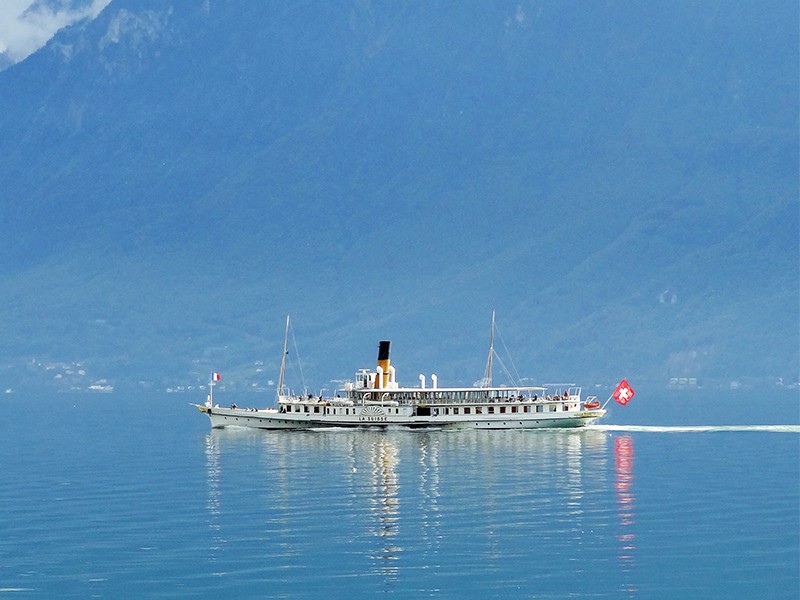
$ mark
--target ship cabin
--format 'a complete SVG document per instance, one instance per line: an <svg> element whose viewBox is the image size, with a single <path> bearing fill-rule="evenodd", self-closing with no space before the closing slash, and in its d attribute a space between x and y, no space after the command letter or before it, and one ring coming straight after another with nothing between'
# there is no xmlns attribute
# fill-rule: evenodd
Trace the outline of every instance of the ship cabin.
<svg viewBox="0 0 800 600"><path fill-rule="evenodd" d="M430 388L424 375L419 375L420 387L400 387L396 381L396 371L389 361L389 341L381 341L379 348L377 365L374 370L359 368L352 381L346 383L334 398L292 396L287 393L279 395L280 413L306 413L346 417L351 415L362 414L364 408L371 407L382 414L410 417L434 417L453 416L471 418L508 416L513 418L542 413L579 412L582 408L581 387L569 385L556 386L554 392L549 392L548 388L531 386L439 387L437 375L432 374Z"/></svg>
<svg viewBox="0 0 800 600"><path fill-rule="evenodd" d="M420 375L420 387L401 388L396 384L396 369L380 356L377 370L359 369L352 382L346 384L344 389L346 402L357 406L370 405L386 407L413 407L412 413L418 416L523 414L528 413L569 412L581 410L581 388L577 386L560 386L552 394L546 387L518 386L446 388L439 387L437 375L431 375L431 387L426 386L426 376Z"/></svg>

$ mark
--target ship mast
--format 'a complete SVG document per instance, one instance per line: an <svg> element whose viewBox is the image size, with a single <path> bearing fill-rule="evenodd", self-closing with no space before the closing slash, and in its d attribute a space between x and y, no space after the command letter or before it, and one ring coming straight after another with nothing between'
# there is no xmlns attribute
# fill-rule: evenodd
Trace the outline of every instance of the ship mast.
<svg viewBox="0 0 800 600"><path fill-rule="evenodd" d="M485 376L484 381L484 387L491 387L492 381L492 365L494 350L494 342L495 320L495 312L493 309L492 314L491 331L490 342L490 346Z"/></svg>
<svg viewBox="0 0 800 600"><path fill-rule="evenodd" d="M287 351L288 336L290 321L290 315L287 314L284 340L282 358L277 391L277 401L280 401L280 398L283 391L285 371Z"/></svg>

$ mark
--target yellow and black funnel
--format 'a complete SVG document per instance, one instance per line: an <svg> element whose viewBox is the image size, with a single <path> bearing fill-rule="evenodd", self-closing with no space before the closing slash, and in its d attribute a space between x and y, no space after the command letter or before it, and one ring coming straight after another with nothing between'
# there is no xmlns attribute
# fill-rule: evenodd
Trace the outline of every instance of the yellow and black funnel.
<svg viewBox="0 0 800 600"><path fill-rule="evenodd" d="M390 341L380 341L378 351L377 364L379 368L375 383L376 383L376 388L386 388L389 381L390 359Z"/></svg>

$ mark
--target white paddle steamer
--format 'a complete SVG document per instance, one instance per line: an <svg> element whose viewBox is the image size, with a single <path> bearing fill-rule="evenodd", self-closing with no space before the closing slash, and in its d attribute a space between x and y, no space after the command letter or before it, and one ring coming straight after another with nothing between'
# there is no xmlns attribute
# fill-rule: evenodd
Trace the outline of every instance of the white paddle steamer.
<svg viewBox="0 0 800 600"><path fill-rule="evenodd" d="M416 387L400 387L395 378L396 372L390 361L390 341L380 341L377 364L374 370L362 369L332 397L294 396L284 385L286 337L277 394L277 406L263 409L223 407L213 403L213 376L206 404L195 406L209 417L212 428L232 426L268 429L306 429L330 427L427 427L493 429L562 427L580 427L592 423L606 413L595 396L583 397L579 386L564 385L551 390L545 387L527 386L491 386L494 329L493 325L485 387L439 387L436 375L431 375L430 386L424 375L419 375L420 385ZM287 317L287 336L290 322Z"/></svg>

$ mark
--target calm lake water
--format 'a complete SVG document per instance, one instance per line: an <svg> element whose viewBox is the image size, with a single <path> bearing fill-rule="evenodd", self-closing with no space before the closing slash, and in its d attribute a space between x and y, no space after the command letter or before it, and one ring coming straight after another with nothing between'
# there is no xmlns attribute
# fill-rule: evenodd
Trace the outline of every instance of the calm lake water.
<svg viewBox="0 0 800 600"><path fill-rule="evenodd" d="M800 598L800 400L795 389L752 400L746 392L640 392L628 407L614 407L602 425L585 430L531 431L361 431L266 432L238 429L210 430L207 418L187 404L204 398L168 394L139 399L118 395L61 395L41 400L11 394L2 398L3 483L0 489L0 598L63 597L361 598L387 595L402 598ZM241 405L264 401L259 397L235 399Z"/></svg>

